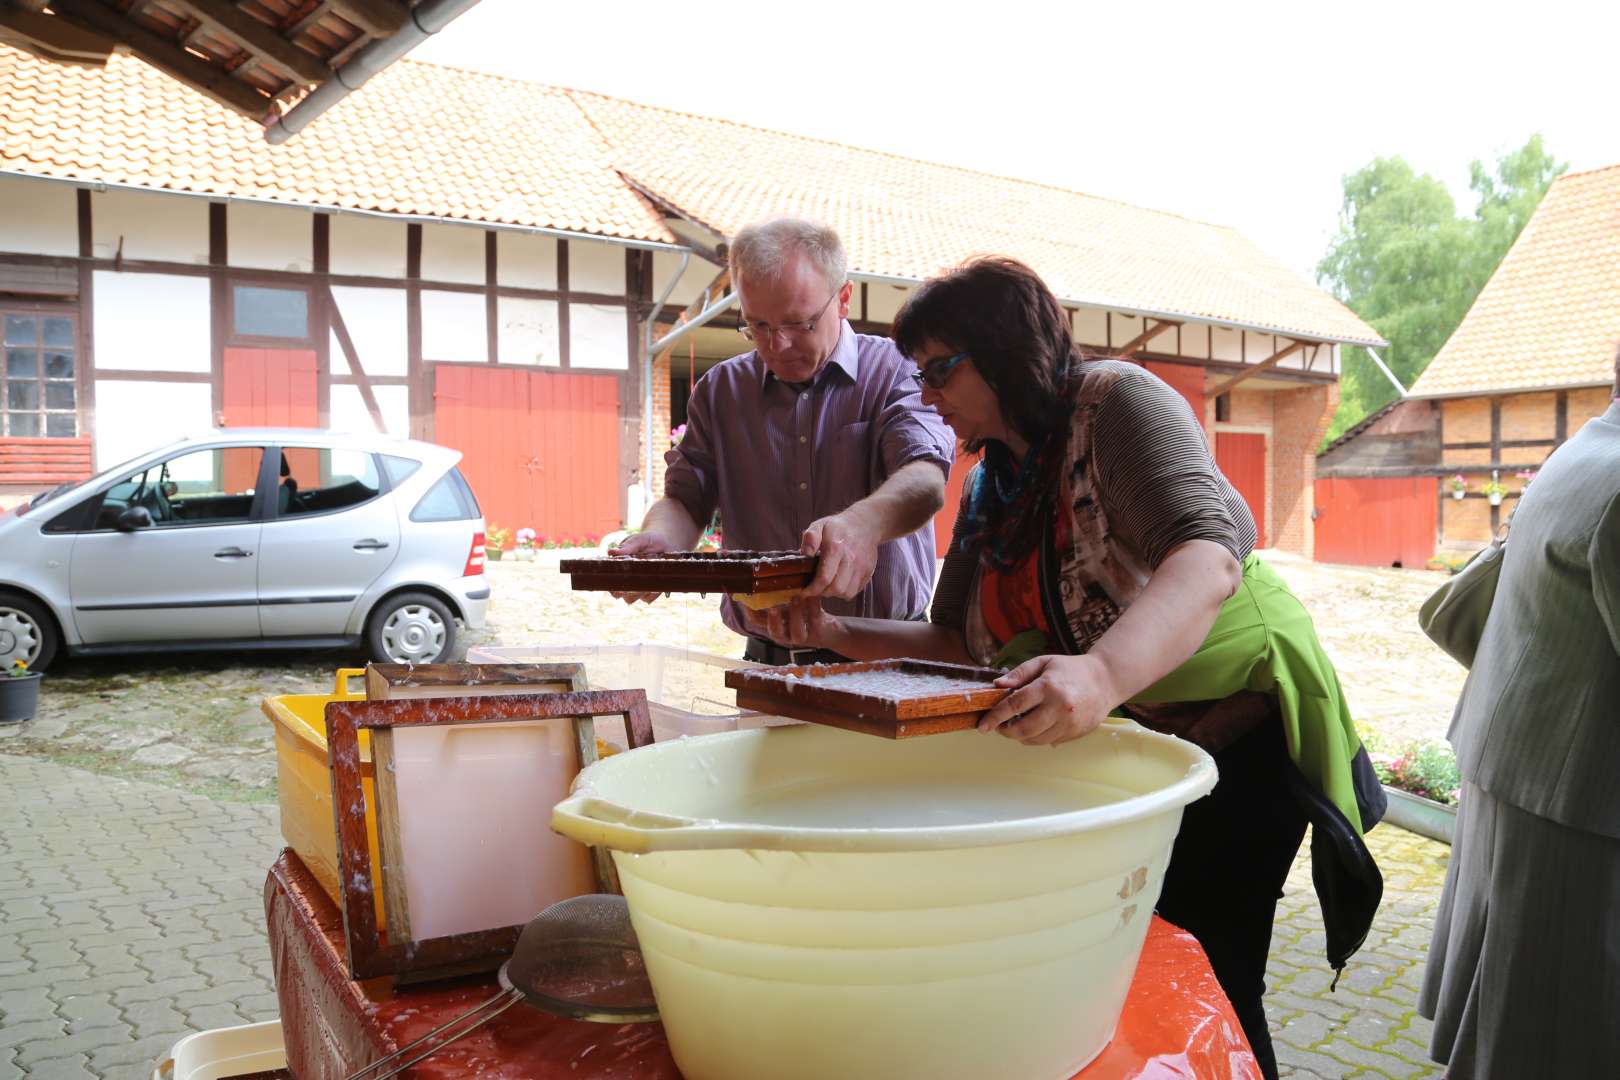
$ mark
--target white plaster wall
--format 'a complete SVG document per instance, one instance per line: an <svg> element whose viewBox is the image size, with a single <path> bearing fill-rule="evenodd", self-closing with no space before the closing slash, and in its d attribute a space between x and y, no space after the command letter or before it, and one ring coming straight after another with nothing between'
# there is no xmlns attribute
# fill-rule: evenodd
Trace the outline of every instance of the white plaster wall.
<svg viewBox="0 0 1620 1080"><path fill-rule="evenodd" d="M890 323L911 292L908 288L880 282L869 282L867 286L867 303L866 318L871 321Z"/></svg>
<svg viewBox="0 0 1620 1080"><path fill-rule="evenodd" d="M332 385L329 407L330 425L334 430L361 433L376 433L376 427L358 386L343 384ZM390 385L372 387L385 427L383 434L400 438L409 438L409 391L407 387Z"/></svg>
<svg viewBox="0 0 1620 1080"><path fill-rule="evenodd" d="M303 272L313 272L313 212L301 209L235 202L227 204L227 264L234 267Z"/></svg>
<svg viewBox="0 0 1620 1080"><path fill-rule="evenodd" d="M353 342L361 365L369 375L402 375L408 373L408 355L406 297L404 289L361 287L333 285L332 294ZM338 366L343 354L334 339L332 350L333 370L347 373L347 365Z"/></svg>
<svg viewBox="0 0 1620 1080"><path fill-rule="evenodd" d="M694 254L666 302L667 307L677 311L689 304L701 294L705 286L718 275L720 268ZM656 250L653 254L653 279L652 298L657 299L668 285L680 265L681 255Z"/></svg>
<svg viewBox="0 0 1620 1080"><path fill-rule="evenodd" d="M548 236L501 231L497 233L497 280L500 285L514 287L553 290L557 289L557 240Z"/></svg>
<svg viewBox="0 0 1620 1080"><path fill-rule="evenodd" d="M498 299L498 358L501 363L552 366L560 365L560 352L557 302L545 300L502 297Z"/></svg>
<svg viewBox="0 0 1620 1080"><path fill-rule="evenodd" d="M92 444L96 470L108 468L182 435L206 432L211 426L211 386L207 383L176 383L142 382L112 379L96 379L96 427Z"/></svg>
<svg viewBox="0 0 1620 1080"><path fill-rule="evenodd" d="M625 308L593 305L573 304L570 308L570 368L628 369L628 313Z"/></svg>
<svg viewBox="0 0 1620 1080"><path fill-rule="evenodd" d="M568 242L569 272L569 287L571 292L587 292L624 297L626 289L626 248L620 245L571 238Z"/></svg>
<svg viewBox="0 0 1620 1080"><path fill-rule="evenodd" d="M1242 336L1239 331L1219 326L1211 328L1212 359L1236 362L1242 361Z"/></svg>
<svg viewBox="0 0 1620 1080"><path fill-rule="evenodd" d="M94 274L94 319L95 365L99 370L142 369L182 372L208 372L211 367L211 331L209 281L204 277L99 271ZM98 413L106 407L98 400Z"/></svg>
<svg viewBox="0 0 1620 1080"><path fill-rule="evenodd" d="M423 354L426 361L486 362L488 352L485 313L485 298L482 294L428 290L422 291Z"/></svg>
<svg viewBox="0 0 1620 1080"><path fill-rule="evenodd" d="M1244 361L1248 363L1259 363L1269 358L1281 347L1274 335L1250 331L1243 334Z"/></svg>
<svg viewBox="0 0 1620 1080"><path fill-rule="evenodd" d="M0 251L57 256L76 256L78 252L76 189L69 184L5 177L0 179Z"/></svg>
<svg viewBox="0 0 1620 1080"><path fill-rule="evenodd" d="M1201 359L1208 358L1210 342L1209 333L1211 328L1206 324L1185 323L1181 328L1180 335L1181 355Z"/></svg>
<svg viewBox="0 0 1620 1080"><path fill-rule="evenodd" d="M428 223L422 226L422 280L482 284L485 280L485 229L472 226L441 225Z"/></svg>
<svg viewBox="0 0 1620 1080"><path fill-rule="evenodd" d="M1143 332L1146 324L1142 318L1113 311L1110 322L1110 336L1109 349L1118 350L1128 344Z"/></svg>
<svg viewBox="0 0 1620 1080"><path fill-rule="evenodd" d="M331 273L401 278L405 277L407 239L405 223L374 217L349 214L333 214L331 220L329 238L330 248L329 257Z"/></svg>
<svg viewBox="0 0 1620 1080"><path fill-rule="evenodd" d="M123 257L127 259L168 261L206 265L208 261L208 200L190 196L112 190L93 194L91 200L93 251L96 256L110 258L117 254L121 237Z"/></svg>
<svg viewBox="0 0 1620 1080"><path fill-rule="evenodd" d="M1107 311L1095 308L1078 308L1073 313L1073 332L1078 343L1098 348L1107 348Z"/></svg>

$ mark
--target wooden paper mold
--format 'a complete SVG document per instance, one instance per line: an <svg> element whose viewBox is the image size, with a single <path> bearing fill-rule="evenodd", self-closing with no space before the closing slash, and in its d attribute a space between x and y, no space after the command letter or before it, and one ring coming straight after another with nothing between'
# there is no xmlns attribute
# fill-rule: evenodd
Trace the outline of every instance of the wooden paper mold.
<svg viewBox="0 0 1620 1080"><path fill-rule="evenodd" d="M474 811L483 825L448 838L418 838L453 865L481 841L492 842L497 874L509 868L500 861L504 821L499 804L503 792L522 791L522 780L564 791L576 772L596 759L594 716L622 716L631 748L653 742L644 691L580 691L585 679L581 665L534 665L526 673L531 684L524 693L376 701L334 701L326 709L338 843L340 894L351 976L360 979L392 974L407 977L493 969L511 953L522 927L536 911L511 912L508 925L478 925L480 914L420 900L411 906L410 843L400 806L403 793L433 782L439 760L434 743L450 739L481 739L477 753L462 757L484 762L479 768L522 772L487 786L460 786L472 798L497 801ZM377 923L373 869L367 843L366 810L359 768L358 730L370 730L379 804L374 808L381 851L387 934ZM549 884L565 892L616 891L617 882L606 852L592 852L591 859ZM545 814L537 824L527 812L518 824L551 838ZM558 683L557 692L540 692L534 681ZM457 919L473 921L470 928L455 929ZM559 731L558 718L573 722ZM439 776L449 788L456 780Z"/></svg>
<svg viewBox="0 0 1620 1080"><path fill-rule="evenodd" d="M812 581L820 557L785 551L762 552L725 551L717 552L687 552L561 560L559 570L571 577L571 587L577 591L602 591L660 593L684 592L756 594L803 588Z"/></svg>
<svg viewBox="0 0 1620 1080"><path fill-rule="evenodd" d="M994 669L900 658L896 660L789 666L727 671L724 683L737 691L737 706L889 738L905 738L968 729L1012 691L992 685L1004 673Z"/></svg>

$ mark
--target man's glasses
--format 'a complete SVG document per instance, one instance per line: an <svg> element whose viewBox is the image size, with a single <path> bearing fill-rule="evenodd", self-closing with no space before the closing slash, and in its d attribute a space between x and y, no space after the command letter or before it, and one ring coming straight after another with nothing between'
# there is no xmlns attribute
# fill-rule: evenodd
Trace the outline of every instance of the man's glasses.
<svg viewBox="0 0 1620 1080"><path fill-rule="evenodd" d="M924 385L935 390L941 390L948 381L954 368L961 362L969 357L967 352L960 352L949 357L932 362L913 371L910 377L920 386Z"/></svg>
<svg viewBox="0 0 1620 1080"><path fill-rule="evenodd" d="M745 321L739 325L739 331L748 340L753 342L772 341L778 333L791 338L798 338L813 332L833 299L837 297L842 286L835 289L821 309L810 319L797 322L789 322L774 326L764 321Z"/></svg>

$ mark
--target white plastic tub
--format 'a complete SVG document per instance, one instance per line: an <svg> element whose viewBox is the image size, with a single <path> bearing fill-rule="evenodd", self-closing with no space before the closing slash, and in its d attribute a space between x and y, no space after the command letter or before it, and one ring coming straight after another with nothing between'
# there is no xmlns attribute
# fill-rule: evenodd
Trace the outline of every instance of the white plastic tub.
<svg viewBox="0 0 1620 1080"><path fill-rule="evenodd" d="M1051 750L971 731L894 742L813 725L740 732L646 747L599 762L579 775L573 795L554 810L553 827L576 840L612 848L675 1058L687 1080L821 1080L826 1077L951 1080L1067 1080L1106 1047L1123 1006L1185 804L1207 793L1217 779L1213 761L1197 746L1113 722L1094 735Z"/></svg>
<svg viewBox="0 0 1620 1080"><path fill-rule="evenodd" d="M168 1057L157 1065L152 1074L154 1080L214 1080L286 1068L286 1060L280 1020L199 1032L180 1039L172 1048Z"/></svg>
<svg viewBox="0 0 1620 1080"><path fill-rule="evenodd" d="M584 663L590 690L641 689L647 694L650 718L657 741L789 723L786 719L736 707L735 691L723 685L725 671L760 666L750 661L694 650L649 643L622 645L590 644L542 644L523 646L469 648L468 663ZM597 720L598 734L606 741L622 748L626 743L620 721Z"/></svg>

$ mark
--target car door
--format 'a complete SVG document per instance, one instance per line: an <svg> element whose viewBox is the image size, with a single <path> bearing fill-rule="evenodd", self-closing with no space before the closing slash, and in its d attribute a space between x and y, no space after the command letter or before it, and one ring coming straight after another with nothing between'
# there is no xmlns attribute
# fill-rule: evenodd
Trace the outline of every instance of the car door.
<svg viewBox="0 0 1620 1080"><path fill-rule="evenodd" d="M225 639L257 639L260 635L257 602L257 562L261 523L260 475L267 448L258 444L187 449L129 474L102 493L93 521L73 541L69 579L73 618L85 645L158 641L203 643ZM125 511L145 511L145 524L123 519Z"/></svg>
<svg viewBox="0 0 1620 1080"><path fill-rule="evenodd" d="M341 635L358 599L398 556L401 532L393 500L387 497L376 454L356 449L285 446L279 448L280 479L265 522L258 582L261 626L267 638Z"/></svg>

